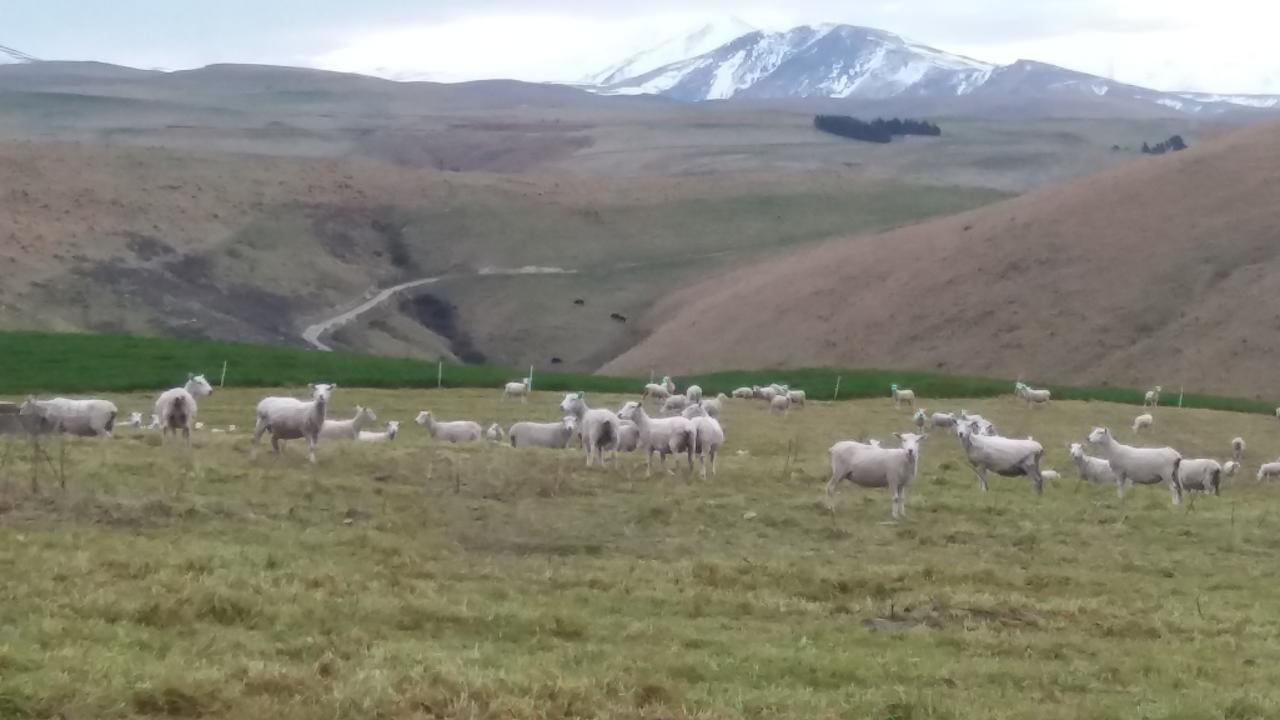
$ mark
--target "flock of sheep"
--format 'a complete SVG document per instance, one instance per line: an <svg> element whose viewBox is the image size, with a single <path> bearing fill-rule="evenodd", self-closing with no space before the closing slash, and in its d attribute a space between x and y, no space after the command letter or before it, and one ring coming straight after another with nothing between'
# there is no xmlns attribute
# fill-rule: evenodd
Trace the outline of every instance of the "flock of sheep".
<svg viewBox="0 0 1280 720"><path fill-rule="evenodd" d="M605 463L605 454L616 460L617 452L644 452L649 475L656 454L665 472L667 456L686 457L690 473L697 457L703 478L716 472L716 460L726 440L720 420L728 396L705 397L696 384L679 393L669 376L646 385L639 401L628 401L617 411L590 407L583 392L565 394L559 408L564 417L552 422L520 421L505 429L495 423L485 429L472 420L440 421L429 411L420 412L415 421L435 439L452 443L506 441L513 447L565 448L578 439L589 467ZM992 422L977 414L933 412L915 408L916 393L895 384L889 388L895 407L909 406L916 432L893 433L900 447L886 449L878 440L838 442L829 449L831 476L826 488L828 506L834 511L836 492L843 481L866 488L888 488L892 497L891 516L904 516L908 488L915 475L926 428L953 430L984 492L989 472L1008 477L1027 477L1039 494L1046 479L1055 479L1058 473L1040 467L1045 448L1033 438L1003 437ZM1185 458L1171 447L1145 448L1120 443L1106 427L1094 427L1084 439L1099 455L1087 455L1084 443L1069 443L1068 451L1081 479L1095 483L1114 483L1122 498L1126 483L1168 485L1174 505L1181 503L1184 491L1219 492L1222 478L1237 475L1245 446L1243 438L1233 438L1231 461ZM310 400L274 396L263 398L255 408L254 447L268 434L274 451L279 454L282 440L306 439L311 463L322 440L394 442L400 422L390 420L380 432L365 429L378 420L373 410L358 406L352 419L332 419L327 415L335 384L312 384ZM119 413L115 405L103 399L29 398L19 406L0 404L0 433L51 433L110 437ZM164 391L156 400L150 428L189 440L198 427L198 400L214 392L204 376L190 375L185 385ZM807 401L805 392L776 384L735 389L732 398L763 400L773 412L785 413ZM1049 403L1051 393L1017 382L1014 395L1032 407ZM504 385L502 399L530 397L531 380L527 378ZM1145 412L1134 419L1134 433L1152 428L1155 417ZM1257 479L1280 475L1280 461L1261 465ZM661 401L659 416L650 416L643 404L647 400ZM1160 387L1146 393L1146 406L1158 406ZM128 419L129 426L142 427L142 415L135 412Z"/></svg>

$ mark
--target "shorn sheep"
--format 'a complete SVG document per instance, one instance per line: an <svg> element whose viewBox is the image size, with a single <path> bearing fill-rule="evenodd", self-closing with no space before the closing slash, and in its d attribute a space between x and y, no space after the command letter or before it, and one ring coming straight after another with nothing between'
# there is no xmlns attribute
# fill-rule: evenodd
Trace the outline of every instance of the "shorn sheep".
<svg viewBox="0 0 1280 720"><path fill-rule="evenodd" d="M1081 443L1069 443L1068 448L1069 454L1076 467L1080 479L1096 484L1114 484L1119 482L1107 459L1087 455Z"/></svg>
<svg viewBox="0 0 1280 720"><path fill-rule="evenodd" d="M802 390L790 390L788 393L788 398L793 406L799 406L803 407L805 405L807 398L806 392Z"/></svg>
<svg viewBox="0 0 1280 720"><path fill-rule="evenodd" d="M711 474L716 475L716 462L721 448L725 441L725 435L722 427L715 417L704 416L694 418L690 421L693 429L693 442L692 453L698 457L702 479L707 479L707 461L710 460Z"/></svg>
<svg viewBox="0 0 1280 720"><path fill-rule="evenodd" d="M518 422L512 425L508 434L509 440L512 447L537 447L557 449L565 449L577 430L577 419L570 414L558 422L548 423Z"/></svg>
<svg viewBox="0 0 1280 720"><path fill-rule="evenodd" d="M1223 468L1215 459L1183 459L1179 464L1177 474L1179 483L1184 491L1196 491L1207 493L1211 491L1216 495L1220 495L1220 487Z"/></svg>
<svg viewBox="0 0 1280 720"><path fill-rule="evenodd" d="M925 409L917 409L912 418L912 423L917 429L922 431L925 428L928 416Z"/></svg>
<svg viewBox="0 0 1280 720"><path fill-rule="evenodd" d="M400 422L395 420L386 422L385 430L380 432L360 430L356 438L358 442L385 443L394 441L399 428Z"/></svg>
<svg viewBox="0 0 1280 720"><path fill-rule="evenodd" d="M661 408L662 414L679 414L691 404L690 399L685 395L670 395L664 402Z"/></svg>
<svg viewBox="0 0 1280 720"><path fill-rule="evenodd" d="M935 412L930 417L930 424L932 428L950 428L955 427L957 421L955 415L950 413Z"/></svg>
<svg viewBox="0 0 1280 720"><path fill-rule="evenodd" d="M1259 468L1256 478L1259 482L1265 479L1280 476L1280 462L1270 462L1262 464Z"/></svg>
<svg viewBox="0 0 1280 720"><path fill-rule="evenodd" d="M531 387L531 379L527 377L518 381L514 381L505 383L502 396L502 400L506 400L509 398L520 398L522 402L526 402L530 393Z"/></svg>
<svg viewBox="0 0 1280 720"><path fill-rule="evenodd" d="M652 474L652 458L655 453L659 454L662 470L666 470L665 462L667 455L686 454L688 461L688 468L691 473L693 467L694 429L692 421L683 417L661 418L650 418L639 403L629 401L618 414L621 419L633 422L639 430L639 449L646 454L646 477Z"/></svg>
<svg viewBox="0 0 1280 720"><path fill-rule="evenodd" d="M207 397L213 393L213 389L204 376L189 374L184 386L168 390L161 394L155 404L154 413L159 419L163 439L171 433L175 435L180 431L189 446L190 444L190 433L196 429L198 408L196 398Z"/></svg>
<svg viewBox="0 0 1280 720"><path fill-rule="evenodd" d="M867 488L889 487L892 496L891 517L895 519L905 516L905 505L908 486L915 476L918 463L919 446L928 436L908 433L902 434L894 433L900 441L900 448L891 449L850 441L836 443L828 450L832 475L826 487L827 503L829 509L834 512L836 494L839 484L846 480L855 485Z"/></svg>
<svg viewBox="0 0 1280 720"><path fill-rule="evenodd" d="M904 403L913 408L915 404L915 394L913 390L899 388L898 384L892 384L890 387L892 397L894 401L895 408L900 407Z"/></svg>
<svg viewBox="0 0 1280 720"><path fill-rule="evenodd" d="M1233 460L1238 462L1243 459L1243 455L1246 449L1246 445L1245 440L1241 437L1234 437L1231 442Z"/></svg>
<svg viewBox="0 0 1280 720"><path fill-rule="evenodd" d="M1162 391L1162 387L1158 385L1146 392L1144 398L1144 407L1158 407L1160 400L1160 395Z"/></svg>
<svg viewBox="0 0 1280 720"><path fill-rule="evenodd" d="M1135 434L1140 432L1143 430L1151 430L1154 425L1154 415L1146 413L1136 417L1133 422L1132 429Z"/></svg>
<svg viewBox="0 0 1280 720"><path fill-rule="evenodd" d="M1035 389L1019 381L1015 385L1015 395L1026 402L1028 407L1045 405L1051 400L1051 391L1044 389Z"/></svg>
<svg viewBox="0 0 1280 720"><path fill-rule="evenodd" d="M371 409L357 405L355 409L355 414L352 419L338 420L326 419L322 426L320 435L321 439L347 439L352 440L356 439L362 430L377 420L376 413Z"/></svg>
<svg viewBox="0 0 1280 720"><path fill-rule="evenodd" d="M560 404L561 411L574 416L577 422L586 458L586 467L591 467L594 459L598 459L601 466L605 463L604 454L606 450L610 450L616 460L621 421L616 413L606 409L592 409L587 405L585 392L567 393Z"/></svg>
<svg viewBox="0 0 1280 720"><path fill-rule="evenodd" d="M1181 455L1173 448L1139 448L1123 444L1115 440L1109 429L1095 426L1088 435L1088 442L1099 448L1101 455L1107 459L1116 476L1118 494L1123 497L1125 480L1139 484L1158 484L1162 482L1169 484L1173 505L1181 504L1182 489L1178 479L1178 468L1182 460Z"/></svg>
<svg viewBox="0 0 1280 720"><path fill-rule="evenodd" d="M430 411L425 411L419 413L415 420L417 424L423 426L432 438L451 443L467 443L480 441L482 437L482 429L479 423L467 420L449 421L437 421Z"/></svg>
<svg viewBox="0 0 1280 720"><path fill-rule="evenodd" d="M728 399L725 394L721 393L713 398L704 399L700 404L706 415L710 417L718 419L722 412L724 400Z"/></svg>
<svg viewBox="0 0 1280 720"><path fill-rule="evenodd" d="M501 425L495 422L488 427L485 432L485 438L491 442L500 443L505 439L505 433Z"/></svg>
<svg viewBox="0 0 1280 720"><path fill-rule="evenodd" d="M643 399L647 399L652 398L665 401L672 394L663 384L649 383L645 386L642 396Z"/></svg>
<svg viewBox="0 0 1280 720"><path fill-rule="evenodd" d="M636 451L639 445L639 429L634 422L626 421L620 421L618 432L617 451L622 452L632 452Z"/></svg>
<svg viewBox="0 0 1280 720"><path fill-rule="evenodd" d="M1235 477L1241 469L1241 463L1233 460L1223 464L1223 475L1226 477Z"/></svg>
<svg viewBox="0 0 1280 720"><path fill-rule="evenodd" d="M785 394L776 394L770 401L770 412L788 414L792 404L789 395Z"/></svg>
<svg viewBox="0 0 1280 720"><path fill-rule="evenodd" d="M330 400L337 384L311 384L312 398L309 402L287 397L267 397L260 401L256 409L256 423L252 442L255 452L263 433L270 433L273 451L278 455L281 451L279 440L306 438L309 448L308 455L310 462L316 463L316 450Z"/></svg>
<svg viewBox="0 0 1280 720"><path fill-rule="evenodd" d="M1043 492L1043 478L1039 465L1044 453L1042 445L1035 441L983 435L979 433L978 423L970 422L961 424L958 429L958 435L970 466L978 477L982 492L988 491L987 472L992 471L1004 477L1029 477L1038 495Z"/></svg>
<svg viewBox="0 0 1280 720"><path fill-rule="evenodd" d="M49 400L39 400L29 396L19 409L19 416L39 419L22 421L29 424L47 426L55 431L77 436L111 438L118 411L115 405L109 401L97 399L79 400L60 398Z"/></svg>
<svg viewBox="0 0 1280 720"><path fill-rule="evenodd" d="M749 387L740 387L732 391L731 396L736 399L753 399L756 393L756 389Z"/></svg>

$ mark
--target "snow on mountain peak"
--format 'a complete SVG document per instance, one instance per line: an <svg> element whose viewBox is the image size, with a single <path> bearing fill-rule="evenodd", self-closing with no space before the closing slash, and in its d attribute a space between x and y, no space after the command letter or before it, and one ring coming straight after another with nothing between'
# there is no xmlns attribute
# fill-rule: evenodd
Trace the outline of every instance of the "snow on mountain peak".
<svg viewBox="0 0 1280 720"><path fill-rule="evenodd" d="M637 77L671 64L709 52L735 39L755 31L754 27L737 18L730 18L725 21L705 24L687 33L669 39L629 57L621 62L588 77L587 82L591 84L606 85Z"/></svg>

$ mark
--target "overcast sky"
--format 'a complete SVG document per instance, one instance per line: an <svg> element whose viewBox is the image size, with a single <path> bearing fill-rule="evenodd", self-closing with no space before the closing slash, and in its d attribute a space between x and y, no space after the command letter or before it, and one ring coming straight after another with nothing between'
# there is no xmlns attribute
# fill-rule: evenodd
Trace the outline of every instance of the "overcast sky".
<svg viewBox="0 0 1280 720"><path fill-rule="evenodd" d="M723 0L381 0L0 0L0 44L49 59L94 59L141 67L186 68L217 62L256 62L312 66L388 75L405 74L444 80L504 77L532 80L572 80L607 66L629 54L707 22L735 16L762 29L782 29L804 23L841 22L881 28L947 50L998 63L1026 57L1160 89L1280 93L1280 47L1272 38L1280 22L1280 3L1273 0L956 0L789 0L785 3Z"/></svg>

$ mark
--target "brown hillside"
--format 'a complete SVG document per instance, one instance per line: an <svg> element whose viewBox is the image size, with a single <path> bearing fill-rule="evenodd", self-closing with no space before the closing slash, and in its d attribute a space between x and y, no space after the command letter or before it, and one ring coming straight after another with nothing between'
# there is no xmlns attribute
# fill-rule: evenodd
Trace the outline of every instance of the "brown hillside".
<svg viewBox="0 0 1280 720"><path fill-rule="evenodd" d="M1280 126L1271 125L1242 131L1175 155L1147 158L1106 173L949 218L878 234L847 239L716 277L670 297L651 312L652 334L603 368L607 372L659 369L672 372L766 366L898 367L1027 377L1042 381L1176 386L1265 397L1280 391Z"/></svg>

